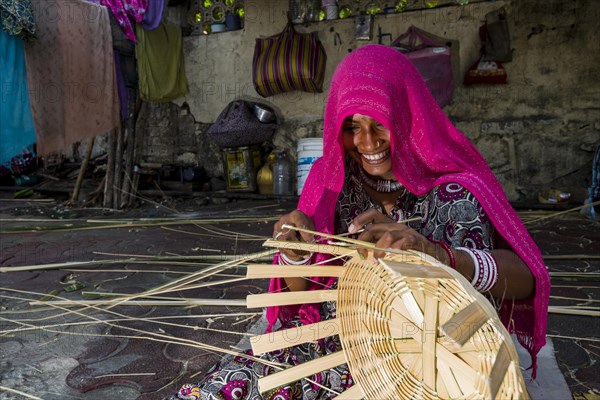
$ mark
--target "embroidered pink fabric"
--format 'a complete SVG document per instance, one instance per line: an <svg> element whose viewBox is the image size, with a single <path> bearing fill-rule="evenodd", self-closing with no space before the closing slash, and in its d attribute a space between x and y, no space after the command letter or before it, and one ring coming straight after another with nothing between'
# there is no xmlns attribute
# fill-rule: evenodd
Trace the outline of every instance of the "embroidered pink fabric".
<svg viewBox="0 0 600 400"><path fill-rule="evenodd" d="M370 116L391 130L392 169L399 182L416 195L425 194L437 185L448 182L459 182L477 197L496 229L529 267L535 278L535 295L527 300L504 302L501 309L501 319L509 331L515 333L520 343L528 350L532 357L533 376L535 376L536 356L545 343L548 304L550 285L549 276L538 248L508 201L499 183L478 150L449 120L437 104L411 62L393 48L380 45L367 45L352 52L339 64L334 73L325 109L323 157L314 165L304 186L298 208L312 218L318 231L333 233L335 205L344 180L341 124L347 116L357 113ZM298 313L303 323L319 322L319 304L306 304L296 308L269 307L267 314L271 329L277 318L284 322ZM312 278L310 290L329 286L335 281L330 278ZM272 279L269 291L280 291L283 287L281 279ZM316 261L324 260L325 255L317 255Z"/></svg>

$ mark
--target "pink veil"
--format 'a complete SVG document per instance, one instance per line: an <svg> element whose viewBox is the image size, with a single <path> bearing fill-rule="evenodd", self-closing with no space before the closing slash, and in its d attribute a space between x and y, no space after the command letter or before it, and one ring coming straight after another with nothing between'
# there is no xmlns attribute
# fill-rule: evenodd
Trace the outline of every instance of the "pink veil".
<svg viewBox="0 0 600 400"><path fill-rule="evenodd" d="M449 120L437 104L413 64L394 48L380 45L367 45L352 52L339 64L334 73L325 110L323 155L312 168L303 189L298 208L313 219L317 231L333 233L335 205L344 180L341 126L344 118L355 113L366 114L391 130L392 169L399 182L416 195L425 194L437 185L448 182L459 182L477 197L498 232L530 268L536 283L535 293L530 299L502 303L501 318L509 332L516 334L519 341L530 353L535 377L536 355L545 342L548 303L550 287L549 276L538 248L508 201L498 181L477 149ZM270 330L278 317L283 322L298 313L305 324L320 321L319 304L306 304L295 308L270 307L266 312ZM331 286L334 280L330 278L313 278L309 290ZM282 291L282 280L272 279L269 291ZM317 255L317 261L325 259L325 255Z"/></svg>

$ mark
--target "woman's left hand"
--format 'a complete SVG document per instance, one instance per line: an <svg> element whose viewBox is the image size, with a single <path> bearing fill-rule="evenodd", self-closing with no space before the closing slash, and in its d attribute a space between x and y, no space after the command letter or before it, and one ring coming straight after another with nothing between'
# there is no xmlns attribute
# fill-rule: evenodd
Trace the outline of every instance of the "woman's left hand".
<svg viewBox="0 0 600 400"><path fill-rule="evenodd" d="M404 223L397 223L375 210L369 210L357 216L349 227L349 233L358 232L362 227L364 230L358 237L359 240L375 243L376 247L382 250L374 250L374 257L381 258L385 256L385 249L416 250L433 256L436 252L436 244L431 242L424 236ZM365 248L358 251L365 256L367 252Z"/></svg>

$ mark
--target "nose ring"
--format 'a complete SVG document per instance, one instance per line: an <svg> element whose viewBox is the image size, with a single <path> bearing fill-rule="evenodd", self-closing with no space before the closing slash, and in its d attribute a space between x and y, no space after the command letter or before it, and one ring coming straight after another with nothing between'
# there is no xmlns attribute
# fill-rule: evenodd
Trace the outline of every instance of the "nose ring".
<svg viewBox="0 0 600 400"><path fill-rule="evenodd" d="M378 140L376 142L376 148L379 148L381 146L381 142L382 141Z"/></svg>

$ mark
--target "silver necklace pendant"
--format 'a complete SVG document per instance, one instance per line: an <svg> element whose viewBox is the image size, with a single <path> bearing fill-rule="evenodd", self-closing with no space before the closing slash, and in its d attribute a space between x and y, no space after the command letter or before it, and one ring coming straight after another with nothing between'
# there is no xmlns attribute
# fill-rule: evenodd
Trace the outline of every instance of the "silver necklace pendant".
<svg viewBox="0 0 600 400"><path fill-rule="evenodd" d="M403 187L398 181L392 180L388 180L374 179L367 175L362 168L359 167L361 181L365 184L370 188L378 192L383 193L389 193L397 191Z"/></svg>

